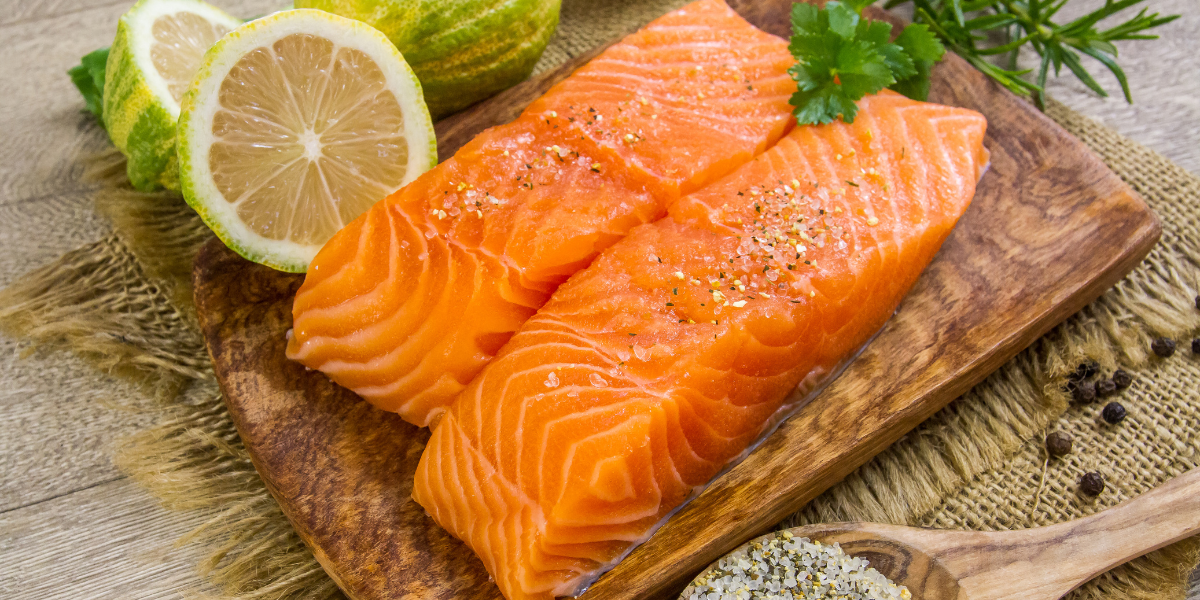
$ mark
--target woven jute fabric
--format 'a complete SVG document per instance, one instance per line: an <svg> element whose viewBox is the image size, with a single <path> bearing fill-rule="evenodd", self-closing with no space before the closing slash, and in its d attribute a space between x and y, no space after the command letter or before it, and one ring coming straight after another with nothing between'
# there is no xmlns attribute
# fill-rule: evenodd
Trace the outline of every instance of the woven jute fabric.
<svg viewBox="0 0 1200 600"><path fill-rule="evenodd" d="M865 520L950 528L1013 529L1059 522L1090 514L1154 487L1200 462L1200 366L1184 348L1169 360L1156 358L1147 351L1154 335L1185 340L1200 327L1200 312L1194 305L1200 274L1200 180L1157 154L1054 102L1047 113L1090 147L1147 201L1164 223L1163 239L1143 264L1111 291L1004 365L1001 369L779 526L842 520ZM342 596L300 540L257 475L225 409L197 327L189 279L191 257L211 235L177 195L139 193L128 187L122 157L114 151L92 159L88 176L101 184L96 209L112 221L113 233L17 280L0 294L0 327L45 349L74 351L102 370L143 382L157 425L120 443L114 461L168 508L202 514L206 523L182 541L209 549L193 592L239 599L330 599ZM564 1L559 31L536 68L543 71L631 30L686 2L679 0ZM1181 598L1200 543L1190 539L1119 567L1073 592L1073 598ZM1098 360L1105 374L1120 366L1134 374L1135 384L1119 396L1130 416L1117 427L1098 422L1099 404L1071 406L1062 387L1066 375L1082 360ZM1075 452L1062 459L1048 459L1041 443L1046 431L1067 431L1075 437ZM1089 469L1104 473L1108 489L1093 501L1076 494L1078 476Z"/></svg>

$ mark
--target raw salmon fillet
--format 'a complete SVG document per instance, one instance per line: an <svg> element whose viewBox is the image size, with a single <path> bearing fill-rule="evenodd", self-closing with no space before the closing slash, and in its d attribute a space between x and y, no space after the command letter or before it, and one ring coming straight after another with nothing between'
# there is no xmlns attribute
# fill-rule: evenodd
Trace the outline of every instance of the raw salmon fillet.
<svg viewBox="0 0 1200 600"><path fill-rule="evenodd" d="M774 144L791 124L788 97L795 87L786 71L793 61L783 40L753 28L719 0L702 0L661 18L607 50L535 101L515 122L485 131L448 160L381 202L334 236L314 259L293 306L294 326L287 354L383 408L419 425L428 425L565 279L637 225L659 219L682 196L720 178Z"/></svg>
<svg viewBox="0 0 1200 600"><path fill-rule="evenodd" d="M918 102L887 92L863 99L855 122L796 128L774 147L722 180L678 201L663 220L638 227L561 286L457 399L434 429L417 469L414 496L436 522L474 549L508 600L542 599L578 593L654 532L670 514L700 492L718 473L740 460L775 427L836 375L886 322L968 206L987 159L984 117L972 111Z"/></svg>

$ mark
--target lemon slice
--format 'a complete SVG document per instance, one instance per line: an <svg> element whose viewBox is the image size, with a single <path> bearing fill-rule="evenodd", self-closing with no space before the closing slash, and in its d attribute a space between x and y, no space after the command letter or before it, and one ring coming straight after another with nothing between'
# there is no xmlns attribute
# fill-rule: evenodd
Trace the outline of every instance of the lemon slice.
<svg viewBox="0 0 1200 600"><path fill-rule="evenodd" d="M303 272L314 255L331 236L378 201L406 184L436 164L436 140L419 82L399 52L382 33L365 24L317 10L289 10L243 24L212 47L183 101L179 125L179 157L183 196L224 243L247 259L284 271Z"/></svg>
<svg viewBox="0 0 1200 600"><path fill-rule="evenodd" d="M208 4L195 0L141 0L120 19L116 36L106 66L103 119L113 142L128 158L127 171L131 182L137 189L148 191L162 187L179 189L175 148L176 124L180 110L180 101L200 65L205 51L222 36L240 25L241 21Z"/></svg>

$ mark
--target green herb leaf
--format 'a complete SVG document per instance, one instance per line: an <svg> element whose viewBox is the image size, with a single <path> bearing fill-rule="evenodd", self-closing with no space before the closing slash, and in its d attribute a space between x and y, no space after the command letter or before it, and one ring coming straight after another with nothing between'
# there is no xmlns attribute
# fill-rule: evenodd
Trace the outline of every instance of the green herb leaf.
<svg viewBox="0 0 1200 600"><path fill-rule="evenodd" d="M894 79L898 81L914 76L917 72L913 56L901 46L890 41L892 28L890 24L885 22L864 20L860 23L857 38L872 44L874 48L884 59Z"/></svg>
<svg viewBox="0 0 1200 600"><path fill-rule="evenodd" d="M799 124L827 123L839 117L847 123L853 122L857 111L856 102L865 95L875 93L900 81L914 80L909 84L919 88L921 81L927 79L930 64L923 67L904 46L890 42L891 28L889 23L863 20L858 12L870 2L863 0L852 0L845 3L831 0L822 10L803 2L793 6L793 35L789 47L798 62L789 72L797 83L798 90L791 100ZM910 36L912 44L920 56L941 56L935 50L940 48L936 41L922 38L919 32ZM925 38L932 38L926 29Z"/></svg>
<svg viewBox="0 0 1200 600"><path fill-rule="evenodd" d="M874 0L839 0L842 4L859 15L861 15L863 9L876 1Z"/></svg>
<svg viewBox="0 0 1200 600"><path fill-rule="evenodd" d="M901 48L912 60L914 64L913 74L898 79L890 88L908 97L923 101L927 99L930 87L930 77L933 65L942 59L946 50L926 25L912 24L905 28L895 40L895 45Z"/></svg>
<svg viewBox="0 0 1200 600"><path fill-rule="evenodd" d="M930 78L932 67L932 63L927 61L917 61L914 75L893 84L890 89L910 98L921 101L925 101L928 97L930 89Z"/></svg>
<svg viewBox="0 0 1200 600"><path fill-rule="evenodd" d="M1081 59L1081 54L1094 59L1115 75L1128 102L1133 102L1124 73L1116 62L1117 49L1113 42L1125 40L1145 40L1158 38L1144 32L1177 19L1178 15L1161 16L1143 9L1131 18L1107 29L1099 29L1098 24L1142 3L1146 0L1107 0L1095 10L1064 24L1052 20L1071 0L888 0L888 8L911 1L914 6L914 20L928 29L943 45L961 56L985 74L1015 93L1022 95L1032 95L1039 106L1044 104L1044 87L1052 67L1057 77L1064 66L1091 90L1101 96L1108 94L1091 75ZM1031 70L1017 70L1016 61L1020 48L1029 45L1040 57L1038 68ZM1010 67L1005 70L984 57L1008 54ZM892 87L905 93L920 92L919 88L902 79ZM920 68L920 63L913 46L906 46L899 37L895 43L906 47ZM1033 81L1023 78L1030 71L1036 71ZM985 41L1002 40L989 46Z"/></svg>
<svg viewBox="0 0 1200 600"><path fill-rule="evenodd" d="M874 93L895 82L884 58L867 42L843 40L835 34L826 36L827 44L824 52L818 55L810 56L803 62L792 67L789 72L798 85L798 91L791 97L791 103L797 107L795 114L800 124L828 123L840 116L847 123L852 123L857 111L855 102L866 94Z"/></svg>
<svg viewBox="0 0 1200 600"><path fill-rule="evenodd" d="M69 69L68 74L84 99L86 109L99 119L102 119L103 91L107 59L109 52L109 48L103 48L85 55L81 60L81 64Z"/></svg>
<svg viewBox="0 0 1200 600"><path fill-rule="evenodd" d="M943 55L944 49L927 27L919 26L911 33L902 33L894 44L891 40L892 27L889 23L862 19L860 12L871 0L829 1L822 9L806 3L793 4L793 35L788 48L798 61L789 71L797 85L797 92L790 98L799 124L824 124L840 117L845 123L852 123L857 112L856 102L866 95L875 93L889 86L922 99L928 94L928 77L933 63Z"/></svg>
<svg viewBox="0 0 1200 600"><path fill-rule="evenodd" d="M895 40L895 44L902 48L915 60L933 63L941 60L945 52L945 47L929 29L925 24L913 24L906 27Z"/></svg>
<svg viewBox="0 0 1200 600"><path fill-rule="evenodd" d="M834 1L826 4L825 12L827 13L827 28L845 40L850 40L854 38L860 18L859 14L839 2Z"/></svg>

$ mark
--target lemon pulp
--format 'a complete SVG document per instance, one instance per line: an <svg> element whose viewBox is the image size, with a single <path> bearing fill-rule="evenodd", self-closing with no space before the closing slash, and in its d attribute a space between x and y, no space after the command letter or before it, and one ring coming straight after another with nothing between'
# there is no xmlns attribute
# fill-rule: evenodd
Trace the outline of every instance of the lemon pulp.
<svg viewBox="0 0 1200 600"><path fill-rule="evenodd" d="M225 244L246 258L285 271L302 272L319 250L334 234L379 201L436 165L436 139L419 83L403 57L382 33L364 24L320 11L299 9L280 12L242 25L218 41L204 56L197 76L183 97L179 122L180 177L185 199Z"/></svg>
<svg viewBox="0 0 1200 600"><path fill-rule="evenodd" d="M405 177L409 147L404 132L404 115L396 96L385 86L383 72L365 53L310 34L298 33L285 36L270 46L253 49L236 62L219 90L219 105L212 122L213 141L208 159L216 187L249 228L266 238L308 244L322 243L378 200L400 187Z"/></svg>
<svg viewBox="0 0 1200 600"><path fill-rule="evenodd" d="M150 46L151 61L175 102L179 103L201 64L204 52L232 29L223 24L211 21L193 12L179 12L160 16L152 23L151 32L153 39Z"/></svg>

